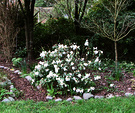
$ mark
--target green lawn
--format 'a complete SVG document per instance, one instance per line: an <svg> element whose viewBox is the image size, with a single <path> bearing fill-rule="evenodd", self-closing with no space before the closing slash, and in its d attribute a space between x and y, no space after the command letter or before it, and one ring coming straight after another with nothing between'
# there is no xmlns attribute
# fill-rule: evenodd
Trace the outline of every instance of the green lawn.
<svg viewBox="0 0 135 113"><path fill-rule="evenodd" d="M135 113L135 97L133 96L131 97L127 97L129 98L123 97L117 97L109 99L91 99L87 101L83 100L80 100L76 102L65 102L67 101L59 102L52 101L46 102L35 102L30 100L26 101L18 101L7 103L0 103L0 113Z"/></svg>

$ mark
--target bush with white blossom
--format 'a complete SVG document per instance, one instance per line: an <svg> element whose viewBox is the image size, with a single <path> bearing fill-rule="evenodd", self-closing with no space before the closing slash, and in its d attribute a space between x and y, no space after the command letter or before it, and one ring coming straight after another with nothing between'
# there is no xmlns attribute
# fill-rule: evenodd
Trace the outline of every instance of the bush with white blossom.
<svg viewBox="0 0 135 113"><path fill-rule="evenodd" d="M94 55L90 56L90 52L89 43L87 39L84 45L85 52L85 56L84 54L82 59L80 56L80 46L78 46L74 43L75 44L66 45L60 44L56 44L52 47L52 51L42 51L42 54L41 52L40 57L43 59L35 67L35 68L31 74L32 79L33 77L32 84L37 85L39 85L46 88L52 84L53 82L53 87L57 93L57 91L62 91L62 94L66 93L67 95L68 91L70 94L77 93L81 94L85 92L90 92L94 90L95 90L95 82L93 82L102 78L100 76L92 77L91 71L90 70L94 69L98 70L102 69L100 67L100 63L101 61L99 59L100 55L103 53L102 51L97 49L98 48L93 48L93 54Z"/></svg>

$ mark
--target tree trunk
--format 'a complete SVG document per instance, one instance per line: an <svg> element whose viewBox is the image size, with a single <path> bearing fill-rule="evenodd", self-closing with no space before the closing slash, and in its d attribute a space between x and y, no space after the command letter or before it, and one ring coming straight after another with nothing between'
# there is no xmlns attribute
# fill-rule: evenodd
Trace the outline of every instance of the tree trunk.
<svg viewBox="0 0 135 113"><path fill-rule="evenodd" d="M114 41L115 51L115 68L117 74L118 66L118 59L117 46L117 41Z"/></svg>
<svg viewBox="0 0 135 113"><path fill-rule="evenodd" d="M20 7L24 15L25 21L25 30L26 44L27 54L28 60L32 59L33 55L32 52L33 54L33 34L34 20L34 10L35 0L30 0L32 1L28 0L24 0L24 8L21 1L19 0L18 1L20 5Z"/></svg>
<svg viewBox="0 0 135 113"><path fill-rule="evenodd" d="M32 59L32 55L34 55L32 54L33 53L33 23L31 19L29 20L29 18L27 18L27 20L26 20L26 24L25 24L25 37L26 37L27 58L28 57L28 60ZM31 20L31 21L30 21Z"/></svg>
<svg viewBox="0 0 135 113"><path fill-rule="evenodd" d="M75 0L75 20L74 21L76 33L77 35L79 32L79 27L80 29L79 22L79 9L78 8L79 0Z"/></svg>

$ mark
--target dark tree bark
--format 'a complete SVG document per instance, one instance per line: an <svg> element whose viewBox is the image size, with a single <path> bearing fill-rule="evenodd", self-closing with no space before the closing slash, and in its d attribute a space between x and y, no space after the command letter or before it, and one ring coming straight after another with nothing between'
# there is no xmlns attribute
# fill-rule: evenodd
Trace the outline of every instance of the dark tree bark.
<svg viewBox="0 0 135 113"><path fill-rule="evenodd" d="M85 0L83 5L82 6L82 2L83 1L79 2L79 0L75 0L75 20L74 21L76 33L78 36L80 28L80 24L84 15L87 3L88 3L88 0ZM80 7L79 6L80 3Z"/></svg>
<svg viewBox="0 0 135 113"><path fill-rule="evenodd" d="M32 1L28 0L24 0L24 6L23 8L23 3L19 0L18 0L19 4L24 16L25 22L25 31L26 45L27 52L28 56L27 54L28 60L32 59L33 55L32 57L33 53L32 55L33 51L33 35L34 21L34 10L35 0L30 0Z"/></svg>

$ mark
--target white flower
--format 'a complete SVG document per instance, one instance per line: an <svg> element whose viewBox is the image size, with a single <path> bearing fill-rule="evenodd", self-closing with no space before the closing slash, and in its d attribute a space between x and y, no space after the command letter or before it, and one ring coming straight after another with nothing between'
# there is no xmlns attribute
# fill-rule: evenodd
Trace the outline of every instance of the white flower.
<svg viewBox="0 0 135 113"><path fill-rule="evenodd" d="M64 48L63 44L58 44L59 49L60 48Z"/></svg>
<svg viewBox="0 0 135 113"><path fill-rule="evenodd" d="M40 57L43 57L44 58L47 52L46 51L42 51L42 53L40 53Z"/></svg>
<svg viewBox="0 0 135 113"><path fill-rule="evenodd" d="M64 45L64 48L67 48L67 45Z"/></svg>
<svg viewBox="0 0 135 113"><path fill-rule="evenodd" d="M71 62L71 66L75 65L73 64L75 63Z"/></svg>
<svg viewBox="0 0 135 113"><path fill-rule="evenodd" d="M80 78L81 78L81 74L76 75Z"/></svg>
<svg viewBox="0 0 135 113"><path fill-rule="evenodd" d="M45 63L40 61L39 64L42 65Z"/></svg>
<svg viewBox="0 0 135 113"><path fill-rule="evenodd" d="M74 91L77 89L74 87L73 90Z"/></svg>
<svg viewBox="0 0 135 113"><path fill-rule="evenodd" d="M72 76L72 73L69 73L70 76Z"/></svg>
<svg viewBox="0 0 135 113"><path fill-rule="evenodd" d="M113 87L114 85L115 84L110 84L110 87Z"/></svg>
<svg viewBox="0 0 135 113"><path fill-rule="evenodd" d="M96 50L95 49L94 54L98 54L98 51Z"/></svg>
<svg viewBox="0 0 135 113"><path fill-rule="evenodd" d="M32 81L32 85L35 81L35 79L32 79L31 83Z"/></svg>
<svg viewBox="0 0 135 113"><path fill-rule="evenodd" d="M41 65L38 65L34 67L36 68L34 69L41 70Z"/></svg>
<svg viewBox="0 0 135 113"><path fill-rule="evenodd" d="M101 52L102 55L103 53L103 51L99 51Z"/></svg>
<svg viewBox="0 0 135 113"><path fill-rule="evenodd" d="M98 56L94 62L98 62L99 61L99 57Z"/></svg>
<svg viewBox="0 0 135 113"><path fill-rule="evenodd" d="M35 75L39 75L39 72L35 72Z"/></svg>
<svg viewBox="0 0 135 113"><path fill-rule="evenodd" d="M62 54L66 54L65 50Z"/></svg>
<svg viewBox="0 0 135 113"><path fill-rule="evenodd" d="M97 47L93 47L94 50L97 50Z"/></svg>
<svg viewBox="0 0 135 113"><path fill-rule="evenodd" d="M48 70L50 69L45 69L46 72L50 71Z"/></svg>
<svg viewBox="0 0 135 113"><path fill-rule="evenodd" d="M70 54L73 54L73 51L70 51Z"/></svg>
<svg viewBox="0 0 135 113"><path fill-rule="evenodd" d="M60 81L60 77L59 77L55 79L58 81Z"/></svg>
<svg viewBox="0 0 135 113"><path fill-rule="evenodd" d="M84 61L84 58L81 58L81 61Z"/></svg>
<svg viewBox="0 0 135 113"><path fill-rule="evenodd" d="M90 92L92 90L88 89L87 92Z"/></svg>
<svg viewBox="0 0 135 113"><path fill-rule="evenodd" d="M75 77L72 78L75 82L76 78Z"/></svg>
<svg viewBox="0 0 135 113"><path fill-rule="evenodd" d="M48 65L47 61L45 64L44 62L44 67L47 67Z"/></svg>
<svg viewBox="0 0 135 113"><path fill-rule="evenodd" d="M88 66L88 64L86 63L84 63L84 66Z"/></svg>
<svg viewBox="0 0 135 113"><path fill-rule="evenodd" d="M91 87L86 91L89 92L96 89L95 88L95 87Z"/></svg>
<svg viewBox="0 0 135 113"><path fill-rule="evenodd" d="M53 60L52 64L53 64L57 63Z"/></svg>
<svg viewBox="0 0 135 113"><path fill-rule="evenodd" d="M87 39L84 44L86 46L90 45L89 44L88 39Z"/></svg>
<svg viewBox="0 0 135 113"><path fill-rule="evenodd" d="M65 85L64 83L65 87L67 87L66 83Z"/></svg>
<svg viewBox="0 0 135 113"><path fill-rule="evenodd" d="M76 89L77 94L79 91L80 93L80 89Z"/></svg>
<svg viewBox="0 0 135 113"><path fill-rule="evenodd" d="M57 65L54 65L55 70L55 74L56 72L57 74L59 69Z"/></svg>
<svg viewBox="0 0 135 113"><path fill-rule="evenodd" d="M70 59L66 59L67 62L70 62L72 60Z"/></svg>
<svg viewBox="0 0 135 113"><path fill-rule="evenodd" d="M75 70L75 67L72 67L72 70Z"/></svg>
<svg viewBox="0 0 135 113"><path fill-rule="evenodd" d="M67 71L66 67L64 67L64 71Z"/></svg>
<svg viewBox="0 0 135 113"><path fill-rule="evenodd" d="M70 81L70 78L66 76L65 80L68 81Z"/></svg>
<svg viewBox="0 0 135 113"><path fill-rule="evenodd" d="M95 90L95 87L90 87L90 90Z"/></svg>
<svg viewBox="0 0 135 113"><path fill-rule="evenodd" d="M84 70L87 68L83 67L83 71Z"/></svg>
<svg viewBox="0 0 135 113"><path fill-rule="evenodd" d="M56 63L58 64L62 62L61 60L57 60Z"/></svg>
<svg viewBox="0 0 135 113"><path fill-rule="evenodd" d="M61 64L61 67L63 67L63 64Z"/></svg>
<svg viewBox="0 0 135 113"><path fill-rule="evenodd" d="M84 89L82 89L81 88L80 93L83 93Z"/></svg>
<svg viewBox="0 0 135 113"><path fill-rule="evenodd" d="M90 72L89 74L86 74L85 78L88 78L90 76Z"/></svg>
<svg viewBox="0 0 135 113"><path fill-rule="evenodd" d="M64 80L62 79L60 79L60 85L63 86L64 84Z"/></svg>
<svg viewBox="0 0 135 113"><path fill-rule="evenodd" d="M82 81L86 78L82 78L81 81Z"/></svg>
<svg viewBox="0 0 135 113"><path fill-rule="evenodd" d="M54 75L52 76L57 78L59 76L56 74L52 74Z"/></svg>
<svg viewBox="0 0 135 113"><path fill-rule="evenodd" d="M77 49L78 48L77 45L73 45L73 50Z"/></svg>
<svg viewBox="0 0 135 113"><path fill-rule="evenodd" d="M91 61L88 61L89 64L91 64Z"/></svg>
<svg viewBox="0 0 135 113"><path fill-rule="evenodd" d="M67 54L67 58L71 57L69 56L71 55Z"/></svg>
<svg viewBox="0 0 135 113"><path fill-rule="evenodd" d="M49 78L53 77L53 72L51 70L48 75L45 77Z"/></svg>
<svg viewBox="0 0 135 113"><path fill-rule="evenodd" d="M62 54L60 52L59 56L62 57Z"/></svg>
<svg viewBox="0 0 135 113"><path fill-rule="evenodd" d="M98 76L94 77L94 80L98 80L101 79L101 76Z"/></svg>
<svg viewBox="0 0 135 113"><path fill-rule="evenodd" d="M56 51L52 51L50 54L50 57L54 56L55 52Z"/></svg>

